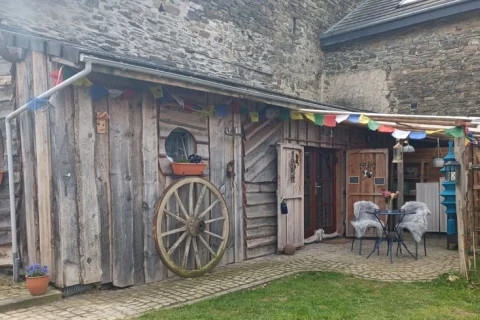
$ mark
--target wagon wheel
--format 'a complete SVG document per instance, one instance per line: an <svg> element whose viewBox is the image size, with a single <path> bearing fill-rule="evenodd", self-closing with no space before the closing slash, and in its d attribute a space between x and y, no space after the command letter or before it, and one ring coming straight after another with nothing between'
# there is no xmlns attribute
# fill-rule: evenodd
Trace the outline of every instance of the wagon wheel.
<svg viewBox="0 0 480 320"><path fill-rule="evenodd" d="M220 261L225 252L229 235L229 222L227 206L220 192L212 183L205 179L197 177L187 177L179 180L168 187L156 205L153 231L155 239L157 252L165 265L173 272L182 277L197 277L203 275L213 269ZM209 217L212 212L218 206L221 215L213 218ZM216 232L208 229L215 224L222 231ZM188 195L188 199L181 199L180 191ZM210 195L209 205L204 202L208 199L207 190ZM202 248L206 254L201 257L199 252ZM167 205L173 203L177 209L172 209ZM168 238L173 236L177 238L169 243ZM176 225L172 230L172 220ZM217 243L213 247L209 241Z"/></svg>

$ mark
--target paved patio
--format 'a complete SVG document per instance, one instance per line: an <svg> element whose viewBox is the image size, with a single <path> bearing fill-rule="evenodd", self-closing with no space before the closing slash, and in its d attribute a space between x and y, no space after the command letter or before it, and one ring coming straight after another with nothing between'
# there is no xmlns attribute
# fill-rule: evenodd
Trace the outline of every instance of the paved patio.
<svg viewBox="0 0 480 320"><path fill-rule="evenodd" d="M395 258L392 265L386 256L386 245L382 246L379 257L375 253L368 261L365 254L358 256L358 250L350 252L350 243L340 244L312 244L298 251L294 256L274 255L234 265L218 268L211 274L197 279L175 279L121 290L99 291L76 296L41 306L0 314L0 319L117 319L132 318L150 310L192 303L201 300L249 288L302 271L335 271L370 279L385 281L424 281L433 279L442 274L457 270L458 251L447 251L445 239L440 240L433 235L428 241L428 256L421 255L417 261L407 254ZM364 241L365 252L373 248L373 241ZM406 243L413 249L413 244Z"/></svg>

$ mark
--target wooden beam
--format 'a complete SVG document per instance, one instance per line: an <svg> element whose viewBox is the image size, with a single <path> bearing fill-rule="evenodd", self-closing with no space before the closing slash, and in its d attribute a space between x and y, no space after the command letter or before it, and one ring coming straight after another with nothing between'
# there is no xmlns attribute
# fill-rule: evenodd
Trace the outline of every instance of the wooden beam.
<svg viewBox="0 0 480 320"><path fill-rule="evenodd" d="M55 274L53 260L53 256L52 207L52 181L50 143L50 136L48 111L35 111L35 142L37 161L36 172L38 187L37 193L38 195L39 229L40 264L47 265L52 274ZM34 95L37 96L48 90L48 77L46 56L42 53L38 52L32 52L33 77Z"/></svg>
<svg viewBox="0 0 480 320"><path fill-rule="evenodd" d="M82 283L87 284L101 282L102 278L101 248L100 243L100 214L96 181L95 164L95 144L96 136L94 124L93 109L91 98L87 87L75 87L75 92L74 97L76 121L75 125L76 141L77 171L77 183L78 187L77 196L79 212L79 216L81 268Z"/></svg>
<svg viewBox="0 0 480 320"><path fill-rule="evenodd" d="M456 189L456 206L457 228L458 243L459 263L459 270L461 275L468 279L468 267L467 265L468 253L465 247L465 240L464 219L467 214L467 195L468 177L467 160L464 136L459 138L454 138L454 151L456 160L460 163L460 174L457 178Z"/></svg>

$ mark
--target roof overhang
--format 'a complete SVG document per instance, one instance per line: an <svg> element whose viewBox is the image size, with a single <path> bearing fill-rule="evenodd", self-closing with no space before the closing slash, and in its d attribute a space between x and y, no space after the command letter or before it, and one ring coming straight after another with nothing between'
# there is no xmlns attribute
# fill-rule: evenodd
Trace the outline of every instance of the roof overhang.
<svg viewBox="0 0 480 320"><path fill-rule="evenodd" d="M322 47L326 47L341 43L378 34L403 28L426 22L480 9L480 0L473 1L469 0L466 0L462 2L449 3L425 9L414 13L410 13L406 15L378 21L365 25L336 33L326 33L320 36L320 42Z"/></svg>

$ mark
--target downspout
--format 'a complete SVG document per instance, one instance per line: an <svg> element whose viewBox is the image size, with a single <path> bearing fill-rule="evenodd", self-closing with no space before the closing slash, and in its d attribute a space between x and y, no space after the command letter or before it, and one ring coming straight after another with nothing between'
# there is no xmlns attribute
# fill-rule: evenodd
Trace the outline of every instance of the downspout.
<svg viewBox="0 0 480 320"><path fill-rule="evenodd" d="M15 195L14 176L13 162L12 143L11 120L30 108L28 108L29 103L26 104L6 116L5 120L6 130L7 153L8 171L9 193L11 221L12 243L13 273L13 278L14 282L18 282L19 278L19 266L20 260L18 250L17 236L16 213ZM81 71L70 78L58 84L52 88L38 96L37 99L46 99L50 97L58 91L67 87L75 82L91 73L92 69L92 62L86 62L84 70Z"/></svg>

